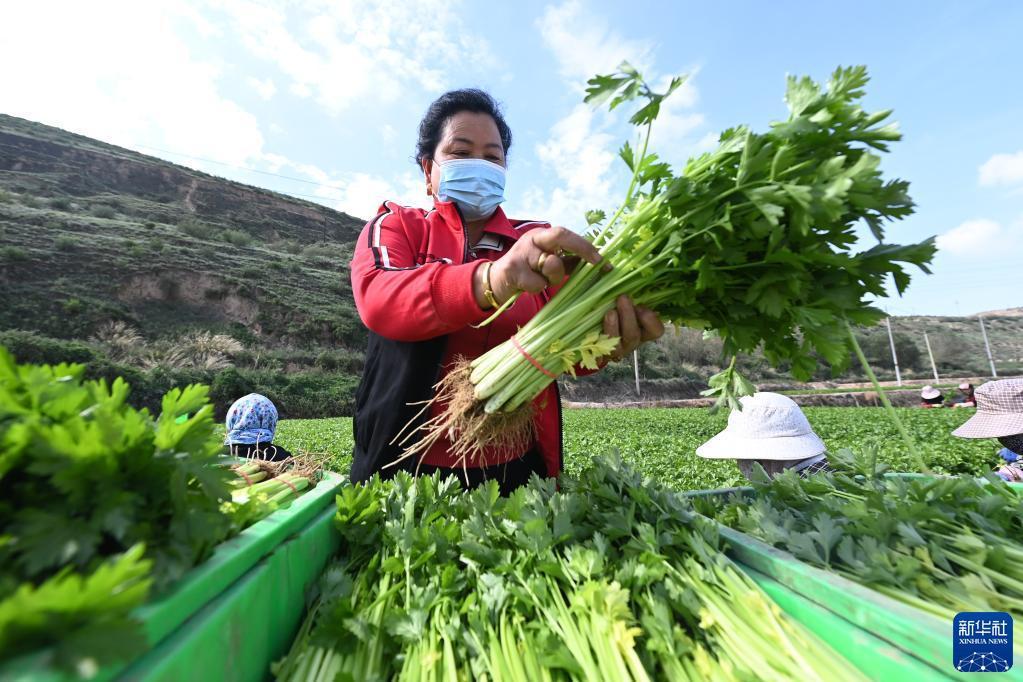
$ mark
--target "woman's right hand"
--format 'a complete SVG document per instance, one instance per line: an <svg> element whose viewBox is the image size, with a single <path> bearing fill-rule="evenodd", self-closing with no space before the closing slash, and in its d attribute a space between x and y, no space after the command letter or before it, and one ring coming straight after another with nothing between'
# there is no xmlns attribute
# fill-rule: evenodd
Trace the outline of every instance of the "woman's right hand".
<svg viewBox="0 0 1023 682"><path fill-rule="evenodd" d="M538 293L548 287L561 284L569 272L581 258L595 265L601 263L602 257L590 241L564 227L532 230L518 240L507 253L493 263L491 267L478 267L474 279L474 293L482 309L490 307L484 294L485 284L484 277L488 275L495 299L500 305L519 292ZM610 263L604 266L610 270Z"/></svg>

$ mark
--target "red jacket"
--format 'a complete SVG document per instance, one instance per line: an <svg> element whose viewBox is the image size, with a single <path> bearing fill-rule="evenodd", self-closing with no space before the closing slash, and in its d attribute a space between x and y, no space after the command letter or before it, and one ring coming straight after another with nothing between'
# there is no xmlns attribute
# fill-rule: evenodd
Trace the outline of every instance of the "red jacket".
<svg viewBox="0 0 1023 682"><path fill-rule="evenodd" d="M364 480L401 456L401 450L390 442L419 409L408 405L434 396L432 386L447 372L456 356L475 358L509 338L549 300L549 292L523 296L494 322L480 329L473 328L493 312L481 309L473 296L472 279L475 269L486 260L496 260L520 237L531 230L549 227L547 222L509 220L499 208L486 224L480 243L470 249L462 218L453 202L436 202L433 210L405 207L386 201L361 233L351 264L352 287L358 311L370 334L364 374L356 398L354 425L355 443L352 480ZM562 469L561 406L556 382L535 399L537 446L552 477ZM433 447L421 460L427 464L452 468L457 464L442 441ZM486 452L486 465L497 464L520 457L524 452ZM407 463L405 468L414 468L415 462ZM432 414L443 408L436 405Z"/></svg>

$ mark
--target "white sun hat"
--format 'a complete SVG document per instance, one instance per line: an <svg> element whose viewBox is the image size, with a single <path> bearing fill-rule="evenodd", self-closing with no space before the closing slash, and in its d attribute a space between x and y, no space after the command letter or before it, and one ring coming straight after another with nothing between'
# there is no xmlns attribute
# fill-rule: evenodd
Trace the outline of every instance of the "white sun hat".
<svg viewBox="0 0 1023 682"><path fill-rule="evenodd" d="M939 390L930 385L926 385L922 388L920 396L924 399L933 399L938 397L942 394Z"/></svg>
<svg viewBox="0 0 1023 682"><path fill-rule="evenodd" d="M786 396L769 392L759 392L754 395L741 398L742 411L732 410L726 428L698 448L695 452L701 457L715 459L751 459L789 461L805 459L825 452L826 447L822 440L814 433L807 419L797 404Z"/></svg>

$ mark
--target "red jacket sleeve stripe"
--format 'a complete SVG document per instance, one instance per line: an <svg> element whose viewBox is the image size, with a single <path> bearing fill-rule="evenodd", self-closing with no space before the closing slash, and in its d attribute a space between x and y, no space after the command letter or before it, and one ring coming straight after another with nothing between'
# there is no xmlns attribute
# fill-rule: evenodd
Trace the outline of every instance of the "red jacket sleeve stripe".
<svg viewBox="0 0 1023 682"><path fill-rule="evenodd" d="M396 341L420 341L448 334L485 319L488 313L480 308L472 292L472 276L480 262L455 264L444 258L417 263L417 251L412 245L406 221L422 217L417 209L403 209L386 202L377 216L367 224L357 243L351 266L352 287L357 308L364 324L377 334Z"/></svg>

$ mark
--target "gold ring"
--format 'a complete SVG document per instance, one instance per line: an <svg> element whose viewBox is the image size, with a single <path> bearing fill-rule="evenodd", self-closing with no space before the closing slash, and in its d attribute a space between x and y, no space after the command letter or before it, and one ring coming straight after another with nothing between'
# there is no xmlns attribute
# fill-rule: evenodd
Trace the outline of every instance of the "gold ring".
<svg viewBox="0 0 1023 682"><path fill-rule="evenodd" d="M543 252L539 258L535 270L538 273L542 273L543 266L549 254L547 252Z"/></svg>

